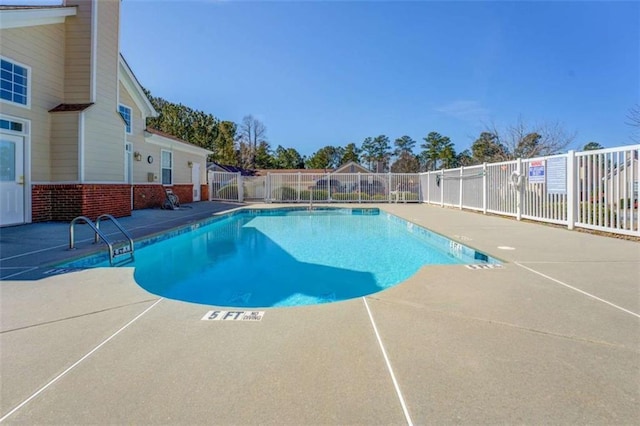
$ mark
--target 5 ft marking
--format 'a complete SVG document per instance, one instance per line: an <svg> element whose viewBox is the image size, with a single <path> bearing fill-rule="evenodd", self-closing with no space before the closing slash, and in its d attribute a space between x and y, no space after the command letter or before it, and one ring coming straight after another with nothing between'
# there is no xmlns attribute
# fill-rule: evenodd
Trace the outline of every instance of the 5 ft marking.
<svg viewBox="0 0 640 426"><path fill-rule="evenodd" d="M261 321L264 315L265 311L233 311L213 310L206 313L200 320L215 321Z"/></svg>

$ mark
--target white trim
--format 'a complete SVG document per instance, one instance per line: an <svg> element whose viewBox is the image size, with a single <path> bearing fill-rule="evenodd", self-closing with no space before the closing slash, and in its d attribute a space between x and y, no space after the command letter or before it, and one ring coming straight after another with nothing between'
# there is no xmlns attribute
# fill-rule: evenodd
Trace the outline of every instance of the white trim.
<svg viewBox="0 0 640 426"><path fill-rule="evenodd" d="M170 186L174 184L174 160L173 151L169 150L161 149L160 154L160 159L159 163L160 169L160 182L163 186L164 185ZM164 167L163 166L163 153L166 152L170 154L171 156L171 163L170 167L171 175L171 181L168 183L163 182L163 175L162 171L166 168Z"/></svg>
<svg viewBox="0 0 640 426"><path fill-rule="evenodd" d="M76 7L63 7L61 8L44 8L40 9L36 8L30 9L4 9L0 10L0 28L5 29L45 25L64 23L67 16L76 16Z"/></svg>
<svg viewBox="0 0 640 426"><path fill-rule="evenodd" d="M23 104L3 99L0 99L0 102L26 109L31 110L31 85L32 81L31 74L32 76L32 71L31 67L27 65L6 56L0 55L0 59L10 62L15 65L17 65L27 70L27 82L26 86L27 90L26 99L26 104Z"/></svg>
<svg viewBox="0 0 640 426"><path fill-rule="evenodd" d="M137 79L124 58L120 53L119 62L119 81L122 82L125 88L129 93L137 106L143 114L143 116L152 117L157 117L158 113L154 108L144 92Z"/></svg>
<svg viewBox="0 0 640 426"><path fill-rule="evenodd" d="M198 155L206 156L214 153L212 151L179 141L149 132L145 132L145 141L151 144L159 146L163 148L167 148L172 150L176 150L193 154Z"/></svg>
<svg viewBox="0 0 640 426"><path fill-rule="evenodd" d="M0 129L4 133L10 134L23 137L23 142L24 144L23 151L24 199L24 223L32 223L32 192L31 187L33 183L31 179L31 170L32 166L31 159L31 120L14 116L0 112L0 119L18 122L23 125L22 131L20 132L4 129Z"/></svg>
<svg viewBox="0 0 640 426"><path fill-rule="evenodd" d="M84 183L85 179L85 116L84 111L81 111L78 115L78 177L79 183Z"/></svg>
<svg viewBox="0 0 640 426"><path fill-rule="evenodd" d="M92 8L92 17L91 36L92 40L91 55L91 97L90 101L95 103L97 98L97 66L98 24L98 0L91 0Z"/></svg>

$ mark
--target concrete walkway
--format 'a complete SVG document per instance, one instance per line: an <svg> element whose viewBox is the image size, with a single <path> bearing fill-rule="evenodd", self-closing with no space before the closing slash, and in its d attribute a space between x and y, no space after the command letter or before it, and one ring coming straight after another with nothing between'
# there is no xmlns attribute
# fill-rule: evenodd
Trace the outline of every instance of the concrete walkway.
<svg viewBox="0 0 640 426"><path fill-rule="evenodd" d="M22 272L0 283L0 371L1 375L0 418L7 423L48 424L458 424L640 424L640 243L432 206L410 205L374 205L505 261L501 269L473 270L461 265L425 267L403 284L370 296L332 304L267 310L262 321L201 321L213 307L162 299L143 290L134 281L132 268L111 268L47 275L43 266L70 256L65 244L65 225L31 225L0 230L3 277ZM169 227L236 206L204 202L183 211L138 211L125 226L137 237L159 231L146 228L185 215ZM21 257L17 246L23 237L33 245L32 255ZM140 214L158 215L139 224ZM90 233L85 234L82 244L89 245Z"/></svg>

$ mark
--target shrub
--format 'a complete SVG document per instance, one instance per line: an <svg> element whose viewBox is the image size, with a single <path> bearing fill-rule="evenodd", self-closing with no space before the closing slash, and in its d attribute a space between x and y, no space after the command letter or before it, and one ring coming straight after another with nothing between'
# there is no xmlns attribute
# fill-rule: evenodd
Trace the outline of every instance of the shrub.
<svg viewBox="0 0 640 426"><path fill-rule="evenodd" d="M272 196L274 200L290 201L297 200L297 192L294 188L288 187L280 187L272 191Z"/></svg>
<svg viewBox="0 0 640 426"><path fill-rule="evenodd" d="M314 201L324 201L328 200L328 191L326 190L312 189L314 190L304 190L300 191L300 200L308 200L312 199Z"/></svg>
<svg viewBox="0 0 640 426"><path fill-rule="evenodd" d="M338 201L356 201L360 198L358 198L358 193L335 193L332 195L332 199Z"/></svg>

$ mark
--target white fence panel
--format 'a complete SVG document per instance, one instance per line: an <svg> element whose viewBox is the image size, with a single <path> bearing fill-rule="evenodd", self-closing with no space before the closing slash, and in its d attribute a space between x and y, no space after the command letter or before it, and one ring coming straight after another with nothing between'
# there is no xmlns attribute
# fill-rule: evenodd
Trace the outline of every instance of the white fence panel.
<svg viewBox="0 0 640 426"><path fill-rule="evenodd" d="M230 172L222 172L208 171L209 200L242 201L243 199L241 177L239 172L234 173Z"/></svg>
<svg viewBox="0 0 640 426"><path fill-rule="evenodd" d="M263 201L266 195L265 187L266 183L266 176L242 176L243 186L244 200Z"/></svg>
<svg viewBox="0 0 640 426"><path fill-rule="evenodd" d="M559 224L568 224L568 208L567 197L569 182L567 170L567 154L553 156L527 159L522 160L521 197L521 216L524 218Z"/></svg>
<svg viewBox="0 0 640 426"><path fill-rule="evenodd" d="M484 190L485 174L484 165L477 165L479 166L464 167L461 171L461 176L462 198L461 203L463 208L481 211L485 209L484 196L483 198Z"/></svg>
<svg viewBox="0 0 640 426"><path fill-rule="evenodd" d="M487 164L486 171L486 186L485 190L487 193L487 211L493 213L501 214L509 216L518 216L518 178L519 174L518 161L508 161L499 163Z"/></svg>
<svg viewBox="0 0 640 426"><path fill-rule="evenodd" d="M640 235L640 224L638 214L638 183L640 175L640 164L638 160L640 151L640 145L575 153L574 180L576 185L575 226L591 229L618 233L628 235Z"/></svg>

